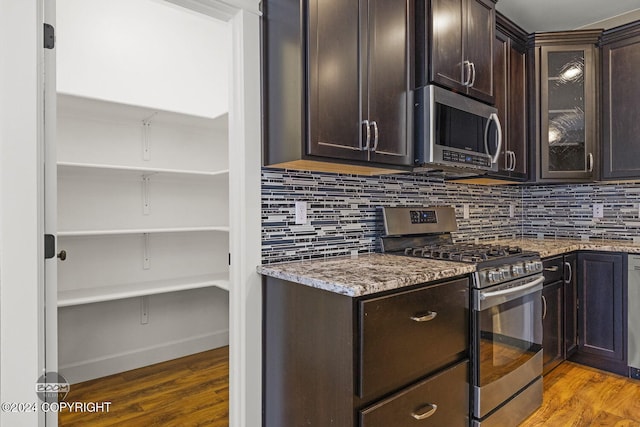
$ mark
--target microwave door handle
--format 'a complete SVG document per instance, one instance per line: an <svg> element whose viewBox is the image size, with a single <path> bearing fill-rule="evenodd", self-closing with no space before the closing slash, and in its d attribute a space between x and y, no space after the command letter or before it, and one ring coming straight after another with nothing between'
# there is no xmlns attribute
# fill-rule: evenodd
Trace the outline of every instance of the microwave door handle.
<svg viewBox="0 0 640 427"><path fill-rule="evenodd" d="M501 124L499 119L496 113L491 113L485 127L485 133L484 138L485 150L486 154L491 156L488 145L488 141L490 125L492 121L496 123L497 129L497 146L496 151L492 159L492 163L496 163L500 154L500 151L502 147L502 135Z"/></svg>

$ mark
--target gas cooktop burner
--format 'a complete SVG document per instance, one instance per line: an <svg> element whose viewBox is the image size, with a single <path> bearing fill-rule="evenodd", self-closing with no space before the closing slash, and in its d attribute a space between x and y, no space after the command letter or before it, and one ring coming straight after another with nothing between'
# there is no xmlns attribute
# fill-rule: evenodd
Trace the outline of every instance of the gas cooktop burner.
<svg viewBox="0 0 640 427"><path fill-rule="evenodd" d="M463 262L475 263L522 253L522 249L518 247L507 246L503 245L480 244L460 243L439 243L418 247L406 247L403 251L404 255L416 257Z"/></svg>

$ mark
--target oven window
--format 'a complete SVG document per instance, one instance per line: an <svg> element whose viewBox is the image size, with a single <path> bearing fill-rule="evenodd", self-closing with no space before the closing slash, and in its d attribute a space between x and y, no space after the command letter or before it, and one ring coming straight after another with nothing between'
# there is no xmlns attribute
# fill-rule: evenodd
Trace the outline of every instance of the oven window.
<svg viewBox="0 0 640 427"><path fill-rule="evenodd" d="M541 292L539 291L499 305L491 307L477 313L478 318L479 336L479 385L484 386L504 376L527 362L542 349L542 331Z"/></svg>

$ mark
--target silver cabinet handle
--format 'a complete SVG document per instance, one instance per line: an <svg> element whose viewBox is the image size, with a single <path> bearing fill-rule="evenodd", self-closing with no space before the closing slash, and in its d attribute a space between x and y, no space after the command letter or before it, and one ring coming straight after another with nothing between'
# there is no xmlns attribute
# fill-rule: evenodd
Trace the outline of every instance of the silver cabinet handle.
<svg viewBox="0 0 640 427"><path fill-rule="evenodd" d="M555 265L557 266L547 267L544 268L545 271L556 272L559 270L559 266Z"/></svg>
<svg viewBox="0 0 640 427"><path fill-rule="evenodd" d="M547 310L547 304L545 296L543 294L542 298L543 306L543 314L542 319L544 320L546 318Z"/></svg>
<svg viewBox="0 0 640 427"><path fill-rule="evenodd" d="M511 151L507 150L506 152L505 150L506 166L506 170L509 171L513 171L515 168L515 153Z"/></svg>
<svg viewBox="0 0 640 427"><path fill-rule="evenodd" d="M432 320L437 316L437 312L429 311L426 314L418 316L411 316L410 319L417 322L426 322Z"/></svg>
<svg viewBox="0 0 640 427"><path fill-rule="evenodd" d="M427 418L431 416L437 411L438 407L436 404L428 404L421 408L420 409L424 411L419 413L414 411L411 415L411 416L417 420L422 420Z"/></svg>
<svg viewBox="0 0 640 427"><path fill-rule="evenodd" d="M484 142L485 146L485 150L486 154L490 155L488 144L488 137L489 133L490 125L492 121L496 123L497 129L497 133L498 137L496 153L492 158L492 163L496 163L500 154L500 151L502 147L502 135L501 124L499 119L496 113L491 113L487 121L485 128Z"/></svg>
<svg viewBox="0 0 640 427"><path fill-rule="evenodd" d="M588 172L593 172L594 164L594 158L592 153L589 153L587 157L587 159L588 169L587 167Z"/></svg>
<svg viewBox="0 0 640 427"><path fill-rule="evenodd" d="M465 86L469 86L469 85L471 81L471 62L467 60L466 59L463 63L465 68L466 73L465 80L461 83Z"/></svg>
<svg viewBox="0 0 640 427"><path fill-rule="evenodd" d="M364 120L363 119L362 124L365 128L366 136L366 143L364 147L363 148L361 144L361 150L364 151L369 150L371 135L370 123L369 120Z"/></svg>
<svg viewBox="0 0 640 427"><path fill-rule="evenodd" d="M468 86L471 87L473 87L475 82L476 74L475 64L472 62L470 62L471 72L472 77L470 82Z"/></svg>
<svg viewBox="0 0 640 427"><path fill-rule="evenodd" d="M376 151L378 146L379 138L379 133L378 126L376 121L372 121L371 124L373 128L374 140L374 144L372 149L370 150L372 151Z"/></svg>
<svg viewBox="0 0 640 427"><path fill-rule="evenodd" d="M569 284L571 282L572 278L572 268L571 263L567 262L564 262L564 264L568 269L568 276L565 280L565 283Z"/></svg>

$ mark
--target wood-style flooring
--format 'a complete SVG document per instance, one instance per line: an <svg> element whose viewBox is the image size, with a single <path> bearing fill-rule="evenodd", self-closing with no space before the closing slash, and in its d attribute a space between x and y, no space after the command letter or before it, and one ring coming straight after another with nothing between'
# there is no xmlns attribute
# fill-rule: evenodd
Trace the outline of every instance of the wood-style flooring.
<svg viewBox="0 0 640 427"><path fill-rule="evenodd" d="M565 361L544 377L544 391L542 407L521 424L520 427L546 426L573 427L601 426L624 427L640 427L640 380L635 380L573 363Z"/></svg>
<svg viewBox="0 0 640 427"><path fill-rule="evenodd" d="M206 426L217 427L228 426L228 347L210 351L71 386L71 391L65 400L91 402L112 401L110 412L97 414L83 413L62 413L59 419L59 426ZM640 427L640 382L570 362L564 362L544 377L544 397L542 407L529 417L520 427L583 427L600 426L623 427Z"/></svg>
<svg viewBox="0 0 640 427"><path fill-rule="evenodd" d="M59 415L59 426L71 427L80 426L102 427L111 426L182 426L195 426L224 427L228 426L229 376L229 357L228 346L217 349L78 384L71 385L69 393L64 400L68 402L111 402L109 413L74 413L64 412Z"/></svg>

